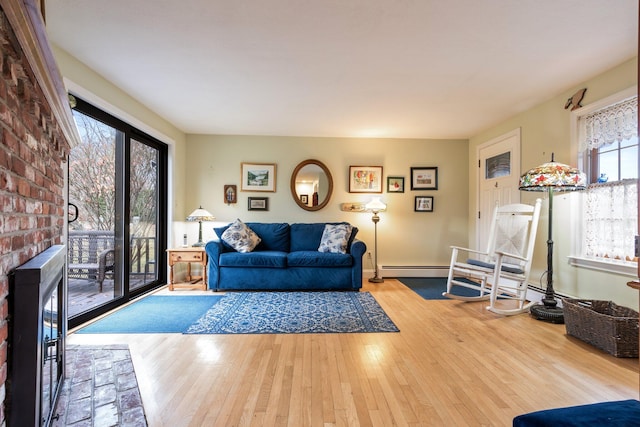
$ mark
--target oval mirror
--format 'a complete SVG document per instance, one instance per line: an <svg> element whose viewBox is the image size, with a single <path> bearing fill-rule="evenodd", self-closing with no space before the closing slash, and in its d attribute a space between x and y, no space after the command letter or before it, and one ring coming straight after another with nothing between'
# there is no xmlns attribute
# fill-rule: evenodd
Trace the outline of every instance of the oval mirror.
<svg viewBox="0 0 640 427"><path fill-rule="evenodd" d="M312 159L304 161L297 165L292 174L290 184L292 196L297 204L302 208L308 211L314 211L322 209L329 201L331 197L333 186L333 182L331 174L329 170L322 162Z"/></svg>

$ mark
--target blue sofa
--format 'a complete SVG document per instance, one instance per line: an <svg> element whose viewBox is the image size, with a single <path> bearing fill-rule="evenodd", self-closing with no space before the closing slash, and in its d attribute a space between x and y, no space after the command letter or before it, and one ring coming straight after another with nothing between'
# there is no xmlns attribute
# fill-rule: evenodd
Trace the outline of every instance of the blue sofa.
<svg viewBox="0 0 640 427"><path fill-rule="evenodd" d="M253 251L246 253L237 252L222 240L223 233L229 226L215 228L218 239L210 241L204 246L208 257L208 288L216 291L221 290L359 290L362 285L362 259L366 249L365 243L354 238L358 229L354 226L347 245L346 253L330 253L318 251L326 223L265 223L249 222L245 224L260 237L261 241Z"/></svg>

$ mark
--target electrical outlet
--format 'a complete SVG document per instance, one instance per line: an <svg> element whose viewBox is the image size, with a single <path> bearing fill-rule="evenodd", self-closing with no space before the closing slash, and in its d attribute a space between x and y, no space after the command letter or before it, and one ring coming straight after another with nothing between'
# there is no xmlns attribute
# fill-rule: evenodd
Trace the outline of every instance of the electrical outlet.
<svg viewBox="0 0 640 427"><path fill-rule="evenodd" d="M370 250L367 254L367 258L369 259L373 258L372 257Z"/></svg>

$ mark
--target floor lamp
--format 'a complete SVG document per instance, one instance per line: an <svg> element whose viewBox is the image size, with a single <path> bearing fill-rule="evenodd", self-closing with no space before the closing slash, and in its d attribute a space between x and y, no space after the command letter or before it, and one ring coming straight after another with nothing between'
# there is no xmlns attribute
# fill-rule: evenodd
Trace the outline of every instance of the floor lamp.
<svg viewBox="0 0 640 427"><path fill-rule="evenodd" d="M538 320L547 321L553 323L564 323L564 317L562 308L558 307L553 287L553 248L552 231L553 193L558 192L576 191L586 189L586 175L577 169L564 164L555 162L552 154L551 162L543 164L530 170L521 176L519 189L525 191L548 192L548 229L547 252L547 284L545 294L541 304L533 305L530 310L531 316Z"/></svg>
<svg viewBox="0 0 640 427"><path fill-rule="evenodd" d="M372 221L374 224L374 259L375 265L374 269L375 273L373 277L369 279L369 282L376 283L380 283L385 282L383 278L379 277L379 274L377 258L378 249L377 244L377 225L380 219L378 215L379 212L386 210L386 205L381 201L379 197L374 197L370 202L365 205L365 209L369 212L373 212Z"/></svg>
<svg viewBox="0 0 640 427"><path fill-rule="evenodd" d="M204 209L200 205L200 207L192 212L186 219L188 221L198 221L199 225L199 236L198 241L191 246L196 247L200 247L205 246L205 242L203 242L202 233L202 221L214 221L215 217L210 213Z"/></svg>

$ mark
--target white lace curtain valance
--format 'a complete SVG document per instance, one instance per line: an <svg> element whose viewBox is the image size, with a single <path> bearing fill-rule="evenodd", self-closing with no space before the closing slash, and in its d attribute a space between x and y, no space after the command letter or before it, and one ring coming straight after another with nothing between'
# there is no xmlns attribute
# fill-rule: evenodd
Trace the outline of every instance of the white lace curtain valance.
<svg viewBox="0 0 640 427"><path fill-rule="evenodd" d="M602 146L621 141L637 136L637 131L638 97L635 96L619 103L604 108L593 113L587 115L580 119L582 130L584 137L580 142L580 151L596 149Z"/></svg>

